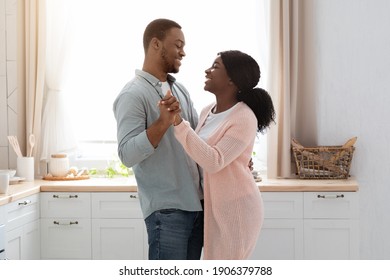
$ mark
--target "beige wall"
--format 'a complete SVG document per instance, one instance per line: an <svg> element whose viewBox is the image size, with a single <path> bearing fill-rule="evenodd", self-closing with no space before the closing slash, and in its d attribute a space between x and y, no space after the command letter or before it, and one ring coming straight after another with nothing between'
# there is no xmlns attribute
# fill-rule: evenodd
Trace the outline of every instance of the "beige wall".
<svg viewBox="0 0 390 280"><path fill-rule="evenodd" d="M17 57L17 38L16 26L17 4L17 0L0 0L0 168L16 168L16 156L12 148L9 147L8 142L7 135L17 135L17 105L18 101L16 57Z"/></svg>

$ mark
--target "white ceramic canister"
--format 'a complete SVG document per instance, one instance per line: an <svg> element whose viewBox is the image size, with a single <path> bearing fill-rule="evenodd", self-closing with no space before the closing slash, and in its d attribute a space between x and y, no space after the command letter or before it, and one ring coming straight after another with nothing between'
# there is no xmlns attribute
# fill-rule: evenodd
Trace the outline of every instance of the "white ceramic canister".
<svg viewBox="0 0 390 280"><path fill-rule="evenodd" d="M32 157L17 157L17 170L16 175L23 178L27 181L34 181L34 158Z"/></svg>
<svg viewBox="0 0 390 280"><path fill-rule="evenodd" d="M52 154L49 163L49 173L55 177L62 177L66 176L69 170L69 160L66 154Z"/></svg>
<svg viewBox="0 0 390 280"><path fill-rule="evenodd" d="M0 171L0 194L6 194L8 190L9 184L9 173L6 171Z"/></svg>

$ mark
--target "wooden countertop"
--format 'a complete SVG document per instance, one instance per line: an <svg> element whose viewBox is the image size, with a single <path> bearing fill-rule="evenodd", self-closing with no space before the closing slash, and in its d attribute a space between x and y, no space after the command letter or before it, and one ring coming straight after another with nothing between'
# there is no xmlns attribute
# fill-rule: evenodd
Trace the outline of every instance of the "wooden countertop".
<svg viewBox="0 0 390 280"><path fill-rule="evenodd" d="M36 180L32 182L23 182L16 184L10 185L7 194L0 194L0 206L39 192L137 192L137 185L134 177L128 178L93 178L85 180L67 181L58 181ZM342 191L353 192L358 191L358 185L356 180L352 178L345 180L312 180L290 179L263 179L263 181L258 183L259 188L261 192L299 192L303 191L316 192Z"/></svg>
<svg viewBox="0 0 390 280"><path fill-rule="evenodd" d="M265 192L297 192L301 191L306 192L320 192L335 191L354 192L358 191L358 182L353 178L348 179L340 179L330 180L326 179L320 180L296 179L265 179L259 183L260 191Z"/></svg>

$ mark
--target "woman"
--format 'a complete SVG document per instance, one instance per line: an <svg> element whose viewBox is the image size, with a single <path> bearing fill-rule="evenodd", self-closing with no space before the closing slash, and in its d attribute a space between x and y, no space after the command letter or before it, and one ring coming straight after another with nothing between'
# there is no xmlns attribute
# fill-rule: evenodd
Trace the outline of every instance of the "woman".
<svg viewBox="0 0 390 280"><path fill-rule="evenodd" d="M200 116L199 123L194 132L188 122L182 120L179 114L173 117L173 113L181 111L171 103L171 107L161 112L171 116L176 137L186 151L203 169L204 183L204 259L248 259L256 245L263 221L263 204L260 192L248 166L250 160L257 131L262 132L274 121L275 114L272 100L266 91L260 88L256 88L260 78L260 70L256 61L250 56L239 51L226 51L218 54L211 68L206 70L206 80L204 89L214 94L217 101L203 109Z"/></svg>

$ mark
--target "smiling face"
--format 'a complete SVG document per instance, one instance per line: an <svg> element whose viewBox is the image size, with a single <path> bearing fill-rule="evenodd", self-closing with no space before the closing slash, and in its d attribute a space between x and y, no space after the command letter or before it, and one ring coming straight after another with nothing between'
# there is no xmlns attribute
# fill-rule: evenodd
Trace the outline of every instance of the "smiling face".
<svg viewBox="0 0 390 280"><path fill-rule="evenodd" d="M217 95L217 94L222 93L232 88L232 83L228 75L222 60L220 56L218 56L214 61L211 67L205 70L206 75L206 79L204 88L207 92L208 91Z"/></svg>
<svg viewBox="0 0 390 280"><path fill-rule="evenodd" d="M185 54L184 50L185 42L184 35L180 28L171 28L167 33L165 39L161 42L162 44L160 52L161 66L164 72L169 73L175 73L179 72L179 69L181 65L181 61Z"/></svg>

